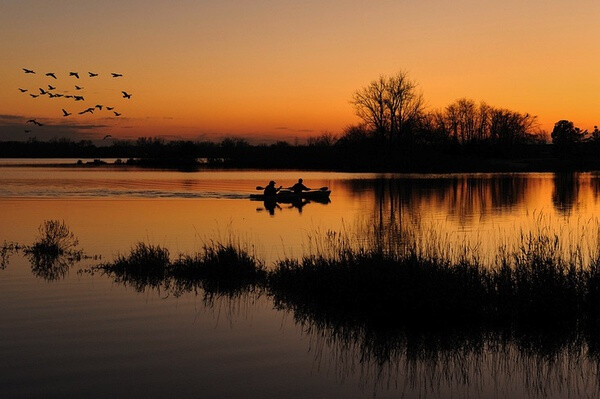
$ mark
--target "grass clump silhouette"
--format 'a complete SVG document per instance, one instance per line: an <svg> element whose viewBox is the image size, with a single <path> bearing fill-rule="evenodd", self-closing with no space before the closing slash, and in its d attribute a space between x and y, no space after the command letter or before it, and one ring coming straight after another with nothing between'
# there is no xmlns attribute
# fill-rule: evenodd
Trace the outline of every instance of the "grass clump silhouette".
<svg viewBox="0 0 600 399"><path fill-rule="evenodd" d="M207 294L237 295L259 288L264 289L273 299L277 307L291 310L302 318L319 319L321 323L359 325L370 328L394 328L429 329L462 327L492 329L562 328L566 326L593 327L600 324L600 254L584 262L576 248L567 256L555 235L545 233L522 235L519 245L513 248L502 247L494 257L495 265L484 265L470 248L457 248L458 256L426 246L414 239L393 250L387 245L354 246L345 238L326 241L330 247L315 255L308 255L298 259L287 258L276 262L273 269L267 270L263 262L238 244L211 242L195 255L182 255L171 261L168 249L143 243L136 244L128 256L119 256L114 262L102 264L97 267L120 282L132 284L142 292L146 287L167 288L176 294L203 288Z"/></svg>
<svg viewBox="0 0 600 399"><path fill-rule="evenodd" d="M38 236L35 242L30 246L23 246L23 252L28 258L31 264L33 274L48 281L52 281L64 278L67 274L70 268L75 262L80 261L83 255L83 251L76 248L79 243L75 235L70 230L64 221L54 220L45 220L38 228Z"/></svg>
<svg viewBox="0 0 600 399"><path fill-rule="evenodd" d="M171 274L177 287L183 290L188 290L199 283L206 292L232 294L237 294L264 285L267 273L264 264L246 250L230 241L226 244L214 242L203 246L202 251L194 256L181 257L174 262Z"/></svg>
<svg viewBox="0 0 600 399"><path fill-rule="evenodd" d="M120 255L114 262L99 265L95 268L114 277L116 281L133 286L139 291L143 291L147 288L162 288L177 294L202 288L208 294L237 295L255 288L263 284L266 274L263 263L258 260L245 249L231 242L224 244L213 242L204 245L199 253L192 255L180 255L178 259L171 261L168 249L161 247L140 242L135 245L127 256Z"/></svg>
<svg viewBox="0 0 600 399"><path fill-rule="evenodd" d="M46 220L38 228L38 237L32 246L28 247L26 251L32 253L51 256L59 256L74 251L78 244L78 240L65 223L64 221L52 220Z"/></svg>
<svg viewBox="0 0 600 399"><path fill-rule="evenodd" d="M115 277L115 281L127 285L133 285L139 291L143 291L146 287L159 288L168 283L168 271L170 267L170 255L168 249L138 241L132 248L128 255L120 255L111 263L100 264L97 268L110 274Z"/></svg>
<svg viewBox="0 0 600 399"><path fill-rule="evenodd" d="M512 249L501 248L495 259L496 265L485 266L465 248L458 249L463 255L454 260L439 253L427 253L415 242L407 244L401 251L391 252L375 248L350 249L346 244L340 245L337 254L304 256L301 260L290 259L280 260L269 276L269 289L278 307L288 308L307 316L339 323L349 322L374 327L380 326L418 328L473 326L488 328L543 328L562 326L595 326L600 319L600 255L585 262L579 257L565 255L556 236L549 234L530 234L521 236L520 246Z"/></svg>

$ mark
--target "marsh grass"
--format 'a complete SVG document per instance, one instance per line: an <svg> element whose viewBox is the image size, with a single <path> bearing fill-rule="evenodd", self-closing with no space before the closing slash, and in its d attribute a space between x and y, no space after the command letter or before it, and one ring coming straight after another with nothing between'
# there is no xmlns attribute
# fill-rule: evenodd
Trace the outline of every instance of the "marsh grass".
<svg viewBox="0 0 600 399"><path fill-rule="evenodd" d="M3 243L0 249L0 270L4 270L7 266L9 262L10 257L15 253L22 249L22 247L19 243L3 241Z"/></svg>
<svg viewBox="0 0 600 399"><path fill-rule="evenodd" d="M324 239L334 247L315 255L310 255L297 259L280 259L268 277L269 291L278 306L316 315L351 321L362 325L418 328L466 326L511 328L515 327L577 325L595 326L600 319L600 256L583 257L581 247L563 248L557 235L541 230L537 232L521 233L518 245L501 247L495 255L493 265L483 264L477 250L466 245L459 245L452 248L428 237L428 244L414 240L405 242L393 251L387 246L366 247L348 242L348 238Z"/></svg>
<svg viewBox="0 0 600 399"><path fill-rule="evenodd" d="M263 263L256 258L250 251L230 240L227 244L213 242L203 245L201 251L194 255L180 255L176 260L171 260L169 251L165 248L140 242L133 247L128 255L120 255L113 262L100 264L94 268L113 277L118 282L133 286L137 291L143 291L147 288L163 289L176 295L191 291L196 291L200 288L204 290L205 295L223 295L234 296L254 290L264 284L266 273Z"/></svg>
<svg viewBox="0 0 600 399"><path fill-rule="evenodd" d="M441 241L436 243L430 234L425 245L414 235L395 248L388 244L372 246L369 241L354 242L358 238L343 233L325 232L313 245L314 254L298 258L279 259L269 270L248 248L231 239L224 243L209 241L196 255L180 255L172 261L168 249L143 243L136 244L127 256L120 256L113 262L101 264L98 268L121 282L131 285L142 291L148 287L166 289L175 294L203 289L206 295L238 295L259 289L265 291L274 301L277 308L293 310L300 319L312 319L333 326L359 326L369 329L405 329L430 330L467 327L486 330L592 328L600 327L600 255L585 258L577 245L566 252L558 237L547 230L521 234L518 245L500 247L494 257L494 265L484 264L476 249L465 244L452 247Z"/></svg>
<svg viewBox="0 0 600 399"><path fill-rule="evenodd" d="M38 227L38 236L35 242L30 246L26 248L26 252L55 257L66 254L72 255L76 253L76 248L79 243L73 232L70 231L64 221L52 220L46 220Z"/></svg>
<svg viewBox="0 0 600 399"><path fill-rule="evenodd" d="M4 269L8 266L10 257L16 253L22 252L28 259L31 264L31 268L32 272L35 276L43 278L48 281L57 280L66 276L70 268L77 262L84 258L99 258L85 255L82 250L78 249L78 241L74 233L70 231L64 221L52 220L46 220L38 228L38 234L35 241L30 245L4 241L0 249L0 270Z"/></svg>
<svg viewBox="0 0 600 399"><path fill-rule="evenodd" d="M38 228L38 236L35 242L30 246L23 246L23 252L28 258L31 264L33 274L48 281L54 281L65 277L74 263L80 261L84 255L82 250L77 248L79 242L75 235L70 230L64 221L54 220L45 220Z"/></svg>
<svg viewBox="0 0 600 399"><path fill-rule="evenodd" d="M177 288L184 291L189 290L194 286L201 286L206 293L213 294L238 295L264 286L265 279L267 273L263 262L259 260L247 249L230 240L226 245L212 241L202 247L202 251L193 256L181 256L172 265L171 275Z"/></svg>

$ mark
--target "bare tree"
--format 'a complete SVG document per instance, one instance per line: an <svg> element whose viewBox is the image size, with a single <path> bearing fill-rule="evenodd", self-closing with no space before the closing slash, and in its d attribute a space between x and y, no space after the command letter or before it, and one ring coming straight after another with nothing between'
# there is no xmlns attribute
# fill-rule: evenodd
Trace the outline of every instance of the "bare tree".
<svg viewBox="0 0 600 399"><path fill-rule="evenodd" d="M364 122L367 125L373 129L378 136L384 136L389 127L389 121L386 112L387 85L385 76L381 76L378 80L372 81L369 85L358 90L354 94L352 102L355 107L356 113Z"/></svg>
<svg viewBox="0 0 600 399"><path fill-rule="evenodd" d="M407 135L411 122L418 120L423 115L424 103L422 94L417 91L417 84L408 78L408 73L401 71L393 76L381 76L366 86L356 91L353 96L352 103L355 108L356 113L363 121L368 126L381 138L386 137L390 142Z"/></svg>
<svg viewBox="0 0 600 399"><path fill-rule="evenodd" d="M470 142L481 142L488 141L498 144L509 145L540 140L533 135L537 133L537 118L529 114L523 114L510 110L492 107L483 102L478 105L471 99L462 98L449 105L442 111L434 112L428 116L429 129L454 140L462 144Z"/></svg>

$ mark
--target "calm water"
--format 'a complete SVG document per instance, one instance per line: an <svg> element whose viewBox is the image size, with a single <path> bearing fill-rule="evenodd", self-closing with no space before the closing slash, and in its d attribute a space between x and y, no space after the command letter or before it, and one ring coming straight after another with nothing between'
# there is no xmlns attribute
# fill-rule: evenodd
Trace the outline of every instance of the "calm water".
<svg viewBox="0 0 600 399"><path fill-rule="evenodd" d="M587 345L571 337L504 337L466 336L449 332L429 337L398 336L379 341L360 331L341 334L327 326L314 324L289 311L275 309L269 296L255 294L238 297L206 297L202 292L179 295L151 290L141 292L98 274L77 273L101 260L87 259L68 267L66 276L39 273L21 253L10 256L0 273L0 393L4 397L324 397L599 397L598 360ZM493 257L499 245L515 245L523 233L542 230L560 236L561 242L578 244L591 253L597 248L600 180L596 174L555 175L551 174L412 176L269 171L179 172L100 168L86 169L16 166L20 161L10 160L0 164L0 240L31 244L43 220L63 219L78 238L82 250L108 261L140 240L169 247L172 255L195 252L205 241L235 239L269 263L282 257L323 250L330 232L343 232L360 245L371 234L416 234L424 245L451 246L467 243L483 257ZM331 203L283 204L269 211L262 202L249 201L248 195L272 179L287 187L300 177L312 188L327 186L332 190Z"/></svg>

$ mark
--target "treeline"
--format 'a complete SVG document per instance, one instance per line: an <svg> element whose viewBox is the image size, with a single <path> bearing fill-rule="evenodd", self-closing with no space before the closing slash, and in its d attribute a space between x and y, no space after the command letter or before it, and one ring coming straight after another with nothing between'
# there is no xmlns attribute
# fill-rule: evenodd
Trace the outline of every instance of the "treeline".
<svg viewBox="0 0 600 399"><path fill-rule="evenodd" d="M206 167L314 169L360 171L395 171L418 172L600 170L600 132L596 126L592 132L580 129L568 120L557 121L551 134L552 144L548 143L549 135L540 129L535 116L506 109L464 98L456 101L442 109L428 111L417 84L404 71L392 76L382 76L356 91L351 101L361 122L346 128L339 136L327 133L311 138L304 144L292 144L282 141L269 145L252 145L244 139L227 138L219 142L199 141L165 141L159 138L140 138L134 141L113 140L111 145L97 146L90 140L74 141L59 139L43 143L34 139L24 142L0 142L0 157L18 157L121 158L130 160L125 163L143 166L189 168Z"/></svg>
<svg viewBox="0 0 600 399"><path fill-rule="evenodd" d="M531 142L501 146L495 146L487 142L475 142L463 143L451 141L424 144L416 140L410 146L382 145L379 139L372 132L361 127L350 127L341 137L325 134L310 139L305 144L293 145L283 141L268 145L252 145L242 139L226 139L219 142L167 141L157 138L140 138L134 141L114 141L109 146L99 146L88 140L75 141L60 139L48 141L0 142L0 158L71 158L94 159L111 158L122 159L117 165L184 169L211 168L259 168L358 171L446 172L545 171L578 170L600 170L600 160L597 156L600 142L579 140L568 145L561 144L559 153L553 151L556 145ZM95 166L103 164L82 162L86 165Z"/></svg>
<svg viewBox="0 0 600 399"><path fill-rule="evenodd" d="M473 100L462 98L440 110L426 111L423 97L417 89L417 84L409 78L404 71L390 77L382 76L354 93L352 100L357 115L362 121L362 125L351 127L341 139L346 141L367 140L377 141L381 145L405 148L411 148L416 145L426 146L437 145L456 145L467 146L472 144L511 148L516 145L545 143L544 132L540 131L535 116L492 106L482 102L478 104Z"/></svg>

